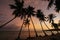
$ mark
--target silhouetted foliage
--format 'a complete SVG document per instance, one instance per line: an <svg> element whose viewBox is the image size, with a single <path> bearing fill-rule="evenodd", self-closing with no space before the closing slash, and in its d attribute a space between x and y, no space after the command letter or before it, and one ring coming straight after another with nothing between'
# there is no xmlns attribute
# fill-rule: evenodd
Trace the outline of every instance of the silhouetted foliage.
<svg viewBox="0 0 60 40"><path fill-rule="evenodd" d="M24 21L24 25L30 24L30 20L28 18Z"/></svg>
<svg viewBox="0 0 60 40"><path fill-rule="evenodd" d="M4 26L13 20L17 17L21 17L19 18L23 19L23 23L20 30L19 31L18 38L15 40L20 40L21 30L22 32L23 25L28 25L29 36L30 38L30 28L29 30L30 20L32 22L36 36L37 37L38 36L36 31L34 23L32 19L32 16L36 17L35 16L39 19L41 26L43 33L44 31L45 36L47 36L47 35L43 29L42 21L43 23L44 21L44 23L48 29L50 28L46 25L45 20L46 22L45 18L46 18L42 11L41 10L37 10L37 12L36 12L34 10L35 8L29 5L27 8L23 8L24 6L24 1L22 0L21 2L18 0L14 0L15 2L15 4L11 4L9 5L11 9L14 9L14 12L11 14L14 15L14 18L3 25L0 27ZM55 9L58 13L59 12L60 8L59 2L60 4L60 0L47 0L49 1L48 8L52 8L50 7L54 4L56 6ZM54 28L57 29L58 29L58 26L60 26L60 23L56 24L56 22L55 24L53 18L57 17L53 14L49 14L48 17L49 23L51 23ZM35 12L36 13L35 15L34 12ZM26 18L27 16L27 20ZM26 20L25 21L25 19L26 19ZM52 31L51 30L51 32L52 32Z"/></svg>
<svg viewBox="0 0 60 40"><path fill-rule="evenodd" d="M34 12L34 8L30 6L29 5L26 9L26 13L27 17L35 16Z"/></svg>
<svg viewBox="0 0 60 40"><path fill-rule="evenodd" d="M59 12L60 8L60 0L49 0L48 9L51 8L52 5L55 5L55 8L56 12Z"/></svg>
<svg viewBox="0 0 60 40"><path fill-rule="evenodd" d="M22 18L20 19L25 18L25 8L23 8L24 4L24 1L22 0L22 2L21 2L18 0L14 0L15 2L14 6L13 4L10 4L10 8L15 10L14 11L12 14L13 16L14 14L14 18L2 25L0 27L1 28L6 25L12 21L17 17L18 17Z"/></svg>
<svg viewBox="0 0 60 40"><path fill-rule="evenodd" d="M59 12L60 8L60 0L55 0L55 4L56 8L55 6L56 12Z"/></svg>
<svg viewBox="0 0 60 40"><path fill-rule="evenodd" d="M50 31L50 28L46 25L45 21L47 20L45 20L46 18L42 11L41 10L37 10L37 12L36 16L39 20L41 25L42 31L43 29L42 23L43 21L45 25ZM51 30L52 35L54 35L52 31ZM47 34L43 31L45 34L45 35Z"/></svg>
<svg viewBox="0 0 60 40"><path fill-rule="evenodd" d="M56 29L58 29L58 24L53 22L55 21L53 19L52 24L52 26Z"/></svg>
<svg viewBox="0 0 60 40"><path fill-rule="evenodd" d="M51 26L55 28L55 29L59 29L57 28L59 27L57 23L54 23L54 18L57 17L53 14L49 14L48 17L49 23L51 23ZM57 30L57 32L58 32L58 31Z"/></svg>
<svg viewBox="0 0 60 40"><path fill-rule="evenodd" d="M55 0L49 0L48 9L51 8L52 4L53 6L54 1Z"/></svg>
<svg viewBox="0 0 60 40"><path fill-rule="evenodd" d="M16 16L14 17L21 17L21 19L24 14L25 10L23 7L24 5L24 1L21 2L17 0L15 0L15 5L10 4L10 8L13 9L15 9L13 13L12 14Z"/></svg>
<svg viewBox="0 0 60 40"><path fill-rule="evenodd" d="M49 14L48 17L49 23L51 23L56 16L53 14Z"/></svg>
<svg viewBox="0 0 60 40"><path fill-rule="evenodd" d="M37 37L38 36L36 31L34 23L32 19L32 16L35 16L34 11L34 7L32 7L29 5L26 9L26 16L31 19L31 21L33 25L36 36Z"/></svg>
<svg viewBox="0 0 60 40"><path fill-rule="evenodd" d="M30 39L30 31L29 27L30 23L30 20L28 18L24 21L24 25L28 25L28 27L29 37Z"/></svg>
<svg viewBox="0 0 60 40"><path fill-rule="evenodd" d="M42 11L41 13L41 10L37 10L37 15L36 13L37 19L38 17L40 21L45 21L45 16Z"/></svg>
<svg viewBox="0 0 60 40"><path fill-rule="evenodd" d="M45 14L44 16L43 12L40 11L42 10L37 10L36 16L39 20L41 25L42 30L44 33L46 37L48 35L44 32L42 24L43 21L45 21ZM46 22L44 22L44 23L45 23Z"/></svg>
<svg viewBox="0 0 60 40"><path fill-rule="evenodd" d="M59 29L59 26L56 22L55 24L53 19L51 25L52 23L52 27L56 28L54 29ZM58 30L57 33L59 33Z"/></svg>

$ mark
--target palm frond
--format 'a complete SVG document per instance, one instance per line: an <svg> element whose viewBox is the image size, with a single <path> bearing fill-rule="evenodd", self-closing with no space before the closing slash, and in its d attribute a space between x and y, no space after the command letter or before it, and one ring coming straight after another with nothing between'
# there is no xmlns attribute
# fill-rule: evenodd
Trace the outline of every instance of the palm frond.
<svg viewBox="0 0 60 40"><path fill-rule="evenodd" d="M16 9L18 8L14 5L10 5L12 4L9 5L11 9Z"/></svg>
<svg viewBox="0 0 60 40"><path fill-rule="evenodd" d="M49 0L48 9L51 8L52 5L54 4L54 0Z"/></svg>

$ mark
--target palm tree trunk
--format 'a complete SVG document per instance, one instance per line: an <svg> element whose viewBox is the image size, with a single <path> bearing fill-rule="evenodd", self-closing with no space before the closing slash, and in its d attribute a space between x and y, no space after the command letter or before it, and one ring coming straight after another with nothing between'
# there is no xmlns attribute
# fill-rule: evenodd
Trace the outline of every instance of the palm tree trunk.
<svg viewBox="0 0 60 40"><path fill-rule="evenodd" d="M33 25L34 30L36 35L36 37L38 37L35 27L34 23L33 22L32 18L30 18Z"/></svg>
<svg viewBox="0 0 60 40"><path fill-rule="evenodd" d="M18 39L20 37L23 26L24 22L24 18L23 21L23 22L18 35Z"/></svg>
<svg viewBox="0 0 60 40"><path fill-rule="evenodd" d="M28 26L29 37L30 39L30 34L29 23Z"/></svg>
<svg viewBox="0 0 60 40"><path fill-rule="evenodd" d="M16 17L12 18L11 20L0 26L1 29L3 27L15 19Z"/></svg>
<svg viewBox="0 0 60 40"><path fill-rule="evenodd" d="M42 30L45 35L46 37L47 35L43 29L43 27L41 21L40 22L40 23Z"/></svg>
<svg viewBox="0 0 60 40"><path fill-rule="evenodd" d="M45 21L44 23L49 30L51 29L46 25ZM52 35L54 35L54 34L51 30Z"/></svg>

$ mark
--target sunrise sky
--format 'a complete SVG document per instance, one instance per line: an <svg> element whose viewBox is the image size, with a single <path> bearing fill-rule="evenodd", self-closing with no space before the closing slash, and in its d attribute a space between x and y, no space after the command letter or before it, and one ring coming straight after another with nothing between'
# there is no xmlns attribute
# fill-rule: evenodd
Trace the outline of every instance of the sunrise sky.
<svg viewBox="0 0 60 40"><path fill-rule="evenodd" d="M54 13L57 17L54 19L56 24L57 22L58 24L58 20L60 20L60 14L56 13L54 9L55 6L53 4L52 9L51 7L48 11L47 8L47 6L49 2L47 1L35 0L24 0L25 4L24 3L24 7L28 7L30 5L34 7L35 7L35 12L37 9L41 9L43 13L47 16L51 13ZM9 4L14 4L14 0L0 0L0 25L1 25L5 23L14 17L14 15L12 15L13 11L14 10L10 9ZM4 27L0 29L1 30L7 30L18 31L19 30L22 23L22 20L19 18L17 18L11 22ZM39 21L37 18L33 17L32 16L35 26L36 26L36 30L41 30L41 27L38 26L40 26ZM33 29L33 27L31 23L30 28L32 31ZM47 29L44 24L43 23L44 29ZM45 23L50 27L51 28L49 23ZM26 27L22 28L25 30L28 28Z"/></svg>

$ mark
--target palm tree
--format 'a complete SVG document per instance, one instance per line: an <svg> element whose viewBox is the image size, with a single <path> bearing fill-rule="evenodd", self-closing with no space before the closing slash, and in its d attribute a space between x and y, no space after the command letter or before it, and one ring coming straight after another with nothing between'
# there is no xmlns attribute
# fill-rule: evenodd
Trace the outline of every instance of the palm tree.
<svg viewBox="0 0 60 40"><path fill-rule="evenodd" d="M52 5L54 4L54 0L49 0L48 9L51 8Z"/></svg>
<svg viewBox="0 0 60 40"><path fill-rule="evenodd" d="M47 0L49 1L48 8L48 9L51 8L52 5L55 5L55 11L58 12L60 11L60 7L59 3L60 5L60 0Z"/></svg>
<svg viewBox="0 0 60 40"><path fill-rule="evenodd" d="M44 14L40 11L42 10L37 10L37 12L36 17L39 18L40 23L41 25L42 31L43 31L45 35L47 35L43 29L42 22L43 21L45 21L44 16Z"/></svg>
<svg viewBox="0 0 60 40"><path fill-rule="evenodd" d="M56 16L55 15L51 13L51 14L48 15L48 19L47 22L48 20L50 24Z"/></svg>
<svg viewBox="0 0 60 40"><path fill-rule="evenodd" d="M48 15L48 20L46 20L50 22L48 23L51 23L55 20L53 20L56 16L55 15L51 13L51 14Z"/></svg>
<svg viewBox="0 0 60 40"><path fill-rule="evenodd" d="M56 12L59 12L60 11L60 7L59 3L60 5L60 0L55 0L55 4L53 5L57 6L55 8Z"/></svg>
<svg viewBox="0 0 60 40"><path fill-rule="evenodd" d="M29 37L30 39L30 31L29 27L30 23L30 20L27 18L24 23L24 25L27 25L28 27Z"/></svg>
<svg viewBox="0 0 60 40"><path fill-rule="evenodd" d="M52 24L50 25L56 29L58 29L58 24L54 23L54 20L53 20L56 16L53 14L49 14L48 18L49 22L50 23ZM58 31L57 32L58 34Z"/></svg>
<svg viewBox="0 0 60 40"><path fill-rule="evenodd" d="M6 25L13 20L18 17L21 17L19 18L23 19L23 23L20 29L18 36L16 40L19 40L20 38L21 33L24 23L24 19L26 18L25 13L25 9L27 8L23 8L24 4L23 6L24 2L23 0L21 2L18 0L13 0L15 1L15 5L9 4L11 5L9 5L11 9L14 9L14 13L13 11L12 15L15 15L14 18L4 24L0 26L0 28Z"/></svg>
<svg viewBox="0 0 60 40"><path fill-rule="evenodd" d="M35 16L34 12L34 8L30 6L28 6L26 10L26 14L28 18L30 18L33 25L36 36L37 37L38 36L36 31L34 23L32 19L32 16Z"/></svg>
<svg viewBox="0 0 60 40"><path fill-rule="evenodd" d="M37 10L37 12L36 17L39 18L40 23L41 25L42 31L43 31L45 35L48 35L44 32L42 24L43 21L44 23L49 30L51 29L46 25L45 20L46 22L45 18L46 18L44 14L42 14L44 13L40 11L42 10ZM52 31L51 32L53 35Z"/></svg>
<svg viewBox="0 0 60 40"><path fill-rule="evenodd" d="M44 23L49 30L51 29L46 25L45 21L44 20ZM52 35L54 35L53 31L51 31Z"/></svg>
<svg viewBox="0 0 60 40"><path fill-rule="evenodd" d="M24 1L21 2L17 0L13 0L15 1L15 5L10 4L10 8L13 9L15 9L13 13L11 14L14 15L15 15L14 18L2 25L0 27L1 28L6 25L12 21L16 18L18 17L22 18L25 11L25 8L24 10L23 5ZM24 12L23 13L23 11L24 11Z"/></svg>
<svg viewBox="0 0 60 40"><path fill-rule="evenodd" d="M52 22L52 26L56 29L58 29L58 24L56 22L55 24L53 20Z"/></svg>

